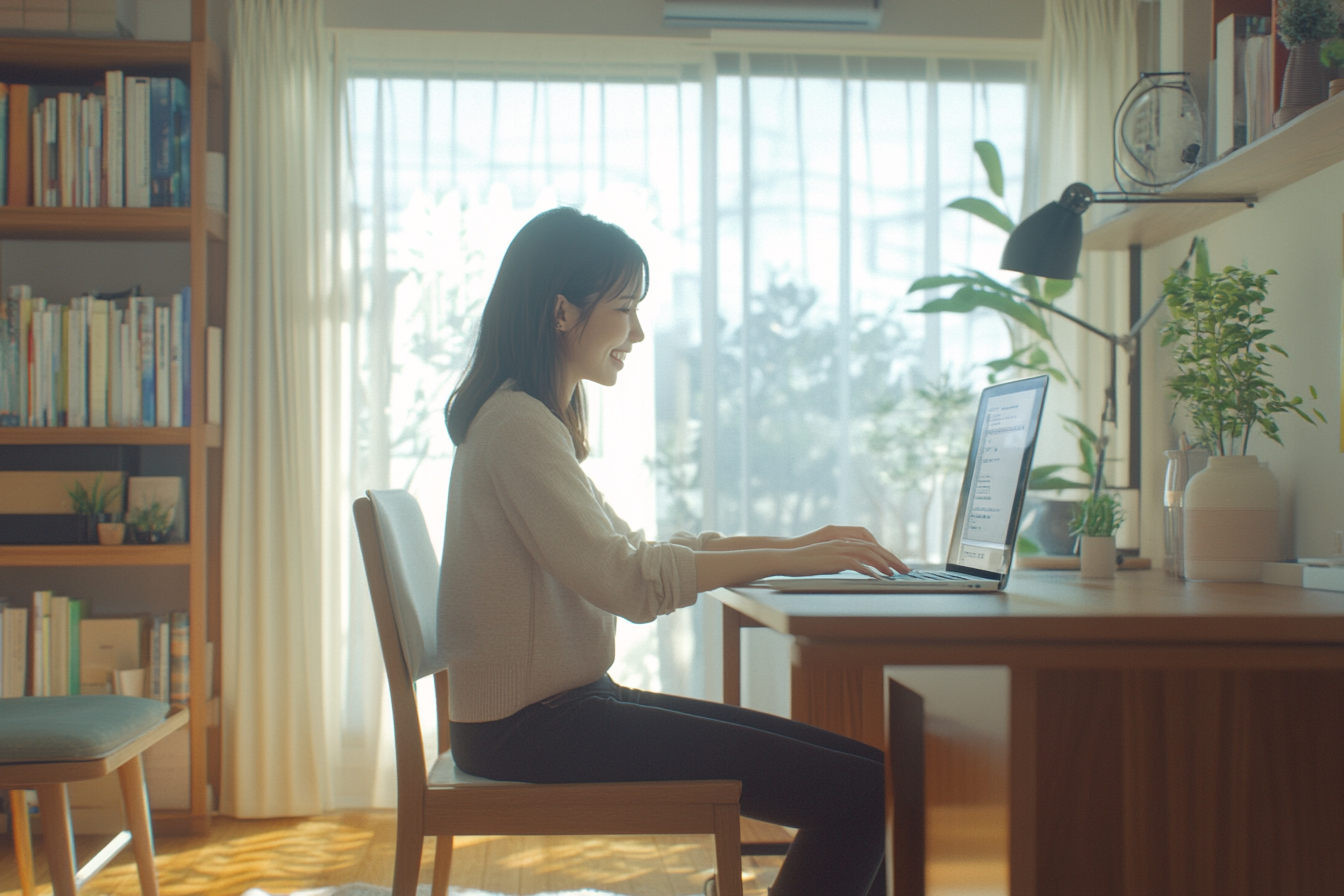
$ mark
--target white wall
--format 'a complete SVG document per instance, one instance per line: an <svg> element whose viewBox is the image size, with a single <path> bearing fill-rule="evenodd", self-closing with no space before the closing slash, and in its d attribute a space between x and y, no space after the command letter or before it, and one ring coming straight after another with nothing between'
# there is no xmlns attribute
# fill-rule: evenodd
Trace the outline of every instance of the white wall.
<svg viewBox="0 0 1344 896"><path fill-rule="evenodd" d="M1260 436L1252 436L1251 452L1269 463L1279 482L1281 495L1281 547L1284 557L1328 555L1333 550L1332 532L1344 528L1344 454L1340 453L1342 301L1344 274L1344 166L1342 162L1263 198L1257 205L1198 231L1207 241L1213 267L1242 263L1256 271L1272 268L1280 273L1269 280L1270 326L1276 331L1274 339L1291 357L1274 361L1275 382L1287 393L1309 399L1308 386L1315 385L1321 398L1316 404L1330 422L1313 426L1286 416L1280 419L1283 448ZM1165 463L1161 451L1175 446L1184 421L1171 422L1173 405L1164 383L1172 372L1169 351L1158 347L1157 327L1167 316L1164 311L1144 335L1143 380L1143 554L1162 558L1161 500ZM1147 300L1160 295L1161 281L1185 255L1193 233L1144 252L1144 294Z"/></svg>
<svg viewBox="0 0 1344 896"><path fill-rule="evenodd" d="M704 31L663 26L661 0L446 0L326 0L325 21L330 27L441 30L682 37L709 35ZM893 35L1033 39L1041 37L1044 18L1044 0L884 0L880 33Z"/></svg>

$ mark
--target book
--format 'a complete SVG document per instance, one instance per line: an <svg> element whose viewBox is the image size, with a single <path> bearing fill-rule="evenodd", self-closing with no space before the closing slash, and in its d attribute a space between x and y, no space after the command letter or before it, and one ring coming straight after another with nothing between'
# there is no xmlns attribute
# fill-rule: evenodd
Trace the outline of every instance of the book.
<svg viewBox="0 0 1344 896"><path fill-rule="evenodd" d="M88 308L87 403L87 425L93 427L104 427L108 426L107 401L108 350L109 301L93 298L86 298L83 305Z"/></svg>
<svg viewBox="0 0 1344 896"><path fill-rule="evenodd" d="M175 332L180 333L181 345L180 357L181 387L181 425L188 426L193 422L192 403L192 380L193 376L192 353L192 300L190 287L184 287L181 292L181 317L180 326Z"/></svg>
<svg viewBox="0 0 1344 896"><path fill-rule="evenodd" d="M181 293L175 293L172 298L169 311L169 425L175 427L183 427L183 377L184 373L183 354L183 297Z"/></svg>
<svg viewBox="0 0 1344 896"><path fill-rule="evenodd" d="M69 683L70 613L68 597L52 595L49 604L50 628L46 675L49 683L47 692L49 696L69 696Z"/></svg>
<svg viewBox="0 0 1344 896"><path fill-rule="evenodd" d="M105 78L105 101L104 126L106 205L113 207L124 206L124 152L125 142L124 111L124 73L120 71L107 71Z"/></svg>
<svg viewBox="0 0 1344 896"><path fill-rule="evenodd" d="M189 633L188 614L184 612L173 612L170 616L169 626L170 636L170 676L169 699L172 704L186 704L190 699Z"/></svg>
<svg viewBox="0 0 1344 896"><path fill-rule="evenodd" d="M28 696L50 696L49 667L50 643L50 602L52 591L35 591L32 596L31 623L31 646L29 652L30 666Z"/></svg>
<svg viewBox="0 0 1344 896"><path fill-rule="evenodd" d="M57 115L56 132L57 148L56 161L57 205L68 208L77 204L76 198L79 150L80 141L77 114L78 95L67 90L57 94Z"/></svg>
<svg viewBox="0 0 1344 896"><path fill-rule="evenodd" d="M9 84L7 183L6 204L12 206L27 206L31 204L31 128L30 86L25 84Z"/></svg>
<svg viewBox="0 0 1344 896"><path fill-rule="evenodd" d="M157 306L154 310L154 364L155 414L154 425L165 427L171 425L170 390L170 308Z"/></svg>
<svg viewBox="0 0 1344 896"><path fill-rule="evenodd" d="M122 372L122 343L123 311L112 302L109 306L108 341L107 408L109 426L126 426L124 410Z"/></svg>
<svg viewBox="0 0 1344 896"><path fill-rule="evenodd" d="M1274 46L1275 38L1272 31L1251 33L1248 27L1244 54L1247 142L1252 142L1269 133L1273 128L1273 116L1275 109L1274 81L1275 77Z"/></svg>
<svg viewBox="0 0 1344 896"><path fill-rule="evenodd" d="M150 173L151 169L149 139L150 117L150 79L145 77L126 77L124 83L125 172L124 197L126 207L150 207Z"/></svg>
<svg viewBox="0 0 1344 896"><path fill-rule="evenodd" d="M170 104L172 112L173 146L172 156L174 168L172 176L172 205L179 207L191 206L191 134L190 95L186 84L180 78L173 78L169 80Z"/></svg>
<svg viewBox="0 0 1344 896"><path fill-rule="evenodd" d="M5 606L0 612L0 624L3 628L0 634L4 641L3 664L0 668L0 697L8 698L24 696L26 691L27 655L29 636L29 610L24 607Z"/></svg>
<svg viewBox="0 0 1344 896"><path fill-rule="evenodd" d="M206 423L221 424L223 415L222 392L222 370L223 362L222 329L218 327L208 327L206 331Z"/></svg>
<svg viewBox="0 0 1344 896"><path fill-rule="evenodd" d="M71 598L69 602L68 641L68 668L67 672L68 694L77 695L82 693L81 681L82 671L82 621L87 609L86 600Z"/></svg>
<svg viewBox="0 0 1344 896"><path fill-rule="evenodd" d="M162 617L156 616L150 620L149 635L149 655L150 663L148 673L146 696L153 700L163 700L163 680L160 673L160 655L163 648L160 624Z"/></svg>
<svg viewBox="0 0 1344 896"><path fill-rule="evenodd" d="M140 375L138 395L138 401L140 409L140 426L156 426L155 358L154 354L155 340L155 306L153 297L138 296L133 298L137 308L139 351L139 369Z"/></svg>
<svg viewBox="0 0 1344 896"><path fill-rule="evenodd" d="M148 137L150 162L150 206L155 207L173 206L173 182L176 165L173 126L173 113L170 77L155 77L150 79L150 104Z"/></svg>
<svg viewBox="0 0 1344 896"><path fill-rule="evenodd" d="M145 661L146 621L144 617L123 617L119 618L83 618L80 624L80 674L81 690L86 693L113 693L115 671L143 669ZM142 696L144 692L142 684L134 696Z"/></svg>

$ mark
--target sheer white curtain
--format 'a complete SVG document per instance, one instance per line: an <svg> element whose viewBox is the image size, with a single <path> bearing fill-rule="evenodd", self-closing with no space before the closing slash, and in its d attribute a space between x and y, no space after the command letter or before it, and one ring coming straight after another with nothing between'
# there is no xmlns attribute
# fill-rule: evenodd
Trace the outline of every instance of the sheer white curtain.
<svg viewBox="0 0 1344 896"><path fill-rule="evenodd" d="M342 324L345 312L337 279L335 193L335 99L331 47L322 30L319 0L236 0L232 10L232 44L229 255L222 525L223 779L221 809L241 817L309 815L332 806L332 753L341 744L337 682L344 651L338 624L349 590L341 561L350 514L343 473L348 418L343 412Z"/></svg>

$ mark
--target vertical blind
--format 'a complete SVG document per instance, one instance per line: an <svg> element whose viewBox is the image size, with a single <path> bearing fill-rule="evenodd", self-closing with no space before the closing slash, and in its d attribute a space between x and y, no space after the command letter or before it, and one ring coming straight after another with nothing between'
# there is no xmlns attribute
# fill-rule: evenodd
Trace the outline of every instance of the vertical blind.
<svg viewBox="0 0 1344 896"><path fill-rule="evenodd" d="M659 538L679 529L792 535L830 522L859 522L909 560L942 560L984 361L1007 353L1008 334L996 316L910 314L931 296L906 292L916 277L972 267L994 272L1003 234L945 204L969 193L991 198L971 144L992 139L1004 158L1007 210L1020 205L1027 131L1027 65L1018 61L755 53L712 53L697 64L434 60L429 74L364 66L346 78L344 132L349 191L346 261L358 306L352 328L355 435L352 488L405 487L419 498L436 538L441 531L452 452L442 410L474 344L476 322L508 240L532 215L555 205L571 205L619 224L643 245L651 260L651 289L640 315L649 339L635 349L616 389L589 387L593 450L585 469L632 524ZM616 677L625 684L703 695L704 679L698 611L621 629Z"/></svg>

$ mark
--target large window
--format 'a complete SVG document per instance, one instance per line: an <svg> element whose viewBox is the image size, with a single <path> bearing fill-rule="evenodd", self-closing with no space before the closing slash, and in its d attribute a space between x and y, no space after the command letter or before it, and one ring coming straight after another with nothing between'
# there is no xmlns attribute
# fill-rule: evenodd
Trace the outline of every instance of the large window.
<svg viewBox="0 0 1344 896"><path fill-rule="evenodd" d="M652 266L651 291L640 316L651 338L634 351L617 389L589 388L594 449L588 472L631 523L661 537L681 528L784 535L839 521L860 521L908 560L942 560L983 360L1004 355L1008 337L997 317L911 314L928 296L906 294L914 278L966 266L994 270L1003 235L945 203L970 192L988 196L971 143L993 139L1003 154L1010 209L1020 202L1026 122L1026 66L1018 62L722 52L690 61L600 65L452 61L416 77L369 74L348 80L345 121L351 191L350 274L358 286L356 482L407 488L418 496L438 538L452 459L442 408L472 349L476 321L508 239L537 211L568 204L622 225L646 248ZM617 675L627 683L697 694L703 689L696 615L678 613L654 626L624 627Z"/></svg>

